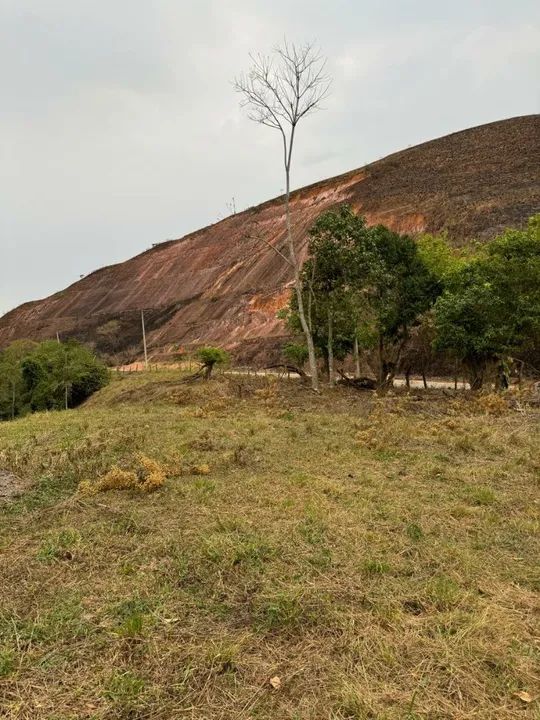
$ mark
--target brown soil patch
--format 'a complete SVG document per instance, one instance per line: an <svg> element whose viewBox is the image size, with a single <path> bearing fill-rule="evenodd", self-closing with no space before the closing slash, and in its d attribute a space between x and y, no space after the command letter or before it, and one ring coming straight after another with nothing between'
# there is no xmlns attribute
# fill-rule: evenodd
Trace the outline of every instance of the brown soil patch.
<svg viewBox="0 0 540 720"><path fill-rule="evenodd" d="M7 471L0 469L0 504L12 501L24 493L29 487L30 483Z"/></svg>

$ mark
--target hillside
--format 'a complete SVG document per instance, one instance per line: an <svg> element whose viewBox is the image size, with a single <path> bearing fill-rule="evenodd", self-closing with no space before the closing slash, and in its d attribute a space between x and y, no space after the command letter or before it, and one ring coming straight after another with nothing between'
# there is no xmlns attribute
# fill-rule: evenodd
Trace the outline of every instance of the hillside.
<svg viewBox="0 0 540 720"><path fill-rule="evenodd" d="M283 245L285 228L282 198L276 198L177 240L162 243L126 262L100 269L71 286L43 300L27 303L0 317L0 347L17 338L75 337L96 343L101 350L110 352L133 348L135 354L140 351L140 309L145 309L149 345L155 353L175 345L209 342L224 344L246 359L269 352L285 331L275 313L286 301L291 278L288 266L261 240L247 239L255 234L277 247ZM349 202L372 223L382 222L397 230L410 233L447 231L455 243L491 237L508 225L521 226L540 206L540 115L512 118L466 130L396 153L370 165L295 191L292 199L297 246L304 247L307 228L321 211L338 202Z"/></svg>

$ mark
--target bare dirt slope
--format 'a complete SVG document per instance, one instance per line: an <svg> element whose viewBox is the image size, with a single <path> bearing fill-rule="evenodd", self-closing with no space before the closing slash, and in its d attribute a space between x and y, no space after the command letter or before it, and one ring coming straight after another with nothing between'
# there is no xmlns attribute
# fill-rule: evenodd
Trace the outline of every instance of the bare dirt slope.
<svg viewBox="0 0 540 720"><path fill-rule="evenodd" d="M283 247L285 226L282 199L276 198L177 240L163 243L121 264L100 269L71 286L43 300L27 303L0 318L0 347L17 338L42 338L74 335L107 351L138 347L140 340L140 309L145 308L149 343L155 351L166 350L173 344L187 345L199 342L224 343L251 361L256 353L267 353L285 332L275 313L286 301L291 278L288 266L263 242L247 238L255 233L277 247ZM292 199L297 245L305 247L306 230L319 213L334 203L348 201L372 223L382 222L399 231L414 233L447 230L454 243L491 237L505 227L522 225L540 206L540 115L512 118L466 130L399 152L365 167L296 191Z"/></svg>

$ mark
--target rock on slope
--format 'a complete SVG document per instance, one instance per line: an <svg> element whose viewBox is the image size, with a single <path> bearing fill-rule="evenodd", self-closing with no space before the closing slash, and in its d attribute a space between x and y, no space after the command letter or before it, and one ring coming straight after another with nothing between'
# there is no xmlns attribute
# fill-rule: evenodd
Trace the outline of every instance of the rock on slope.
<svg viewBox="0 0 540 720"><path fill-rule="evenodd" d="M71 286L43 300L27 303L0 317L0 347L17 338L42 338L75 336L105 349L112 343L116 350L128 348L140 349L140 309L145 309L149 348L164 352L174 344L212 343L226 345L248 360L270 351L285 333L275 313L288 299L291 277L289 266L261 240L248 239L256 234L279 249L285 246L285 226L282 199L276 198L177 240L165 242L125 262L100 269ZM304 252L306 229L320 212L338 202L349 202L372 223L384 223L397 230L410 233L446 231L455 243L490 237L506 226L521 226L540 206L540 115L514 118L469 129L399 152L363 168L296 190L292 199L296 241Z"/></svg>

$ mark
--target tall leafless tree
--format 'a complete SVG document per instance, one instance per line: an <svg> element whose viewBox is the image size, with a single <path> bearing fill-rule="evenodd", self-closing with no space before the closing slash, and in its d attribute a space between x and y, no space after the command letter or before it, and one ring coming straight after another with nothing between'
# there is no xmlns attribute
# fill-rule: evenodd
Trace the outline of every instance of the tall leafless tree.
<svg viewBox="0 0 540 720"><path fill-rule="evenodd" d="M305 311L301 279L301 262L294 244L291 219L290 188L292 157L297 126L301 120L321 107L322 102L328 93L331 81L325 70L326 61L313 44L297 45L284 41L283 45L275 48L271 56L259 54L250 55L252 65L249 71L235 80L234 87L242 96L241 106L248 108L248 117L253 121L279 131L283 146L283 162L286 182L285 197L286 230L289 256L287 260L293 270L299 318L306 340L313 390L319 390L318 372L313 339L309 321ZM282 257L287 257L272 246Z"/></svg>

